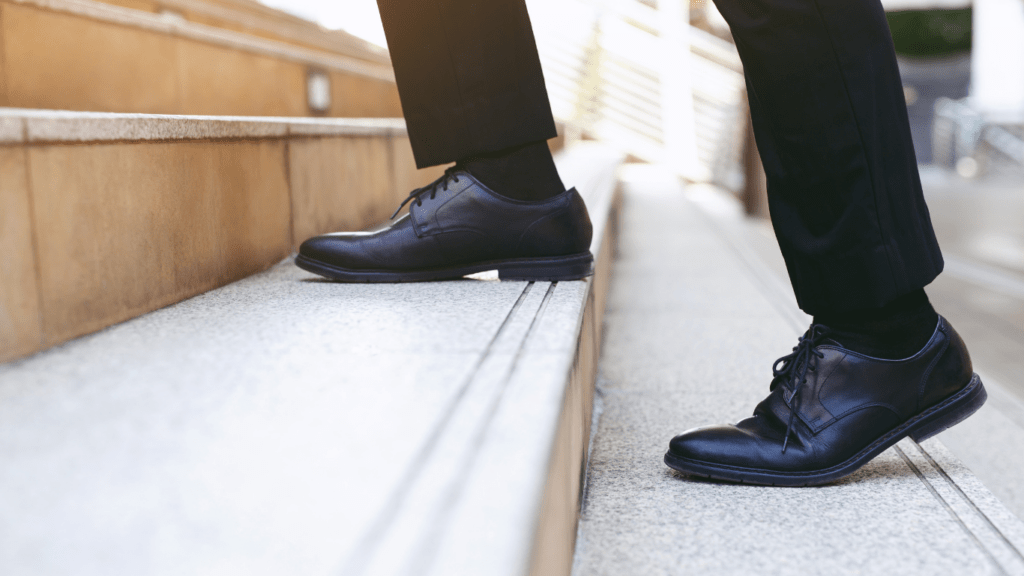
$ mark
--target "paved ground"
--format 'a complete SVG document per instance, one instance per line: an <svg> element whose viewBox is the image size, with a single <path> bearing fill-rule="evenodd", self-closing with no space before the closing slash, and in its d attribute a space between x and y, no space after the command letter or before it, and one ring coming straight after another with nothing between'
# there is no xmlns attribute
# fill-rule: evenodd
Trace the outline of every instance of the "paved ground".
<svg viewBox="0 0 1024 576"><path fill-rule="evenodd" d="M608 305L599 390L602 411L594 438L575 566L576 575L683 574L1024 574L1021 525L938 443L915 444L906 440L846 480L825 487L802 489L750 487L693 480L669 470L661 460L670 438L687 427L744 418L767 392L772 361L790 350L805 319L796 311L784 283L766 271L741 227L708 217L687 200L673 181L646 177L626 185L619 251ZM730 210L725 201L704 198L709 210Z"/></svg>

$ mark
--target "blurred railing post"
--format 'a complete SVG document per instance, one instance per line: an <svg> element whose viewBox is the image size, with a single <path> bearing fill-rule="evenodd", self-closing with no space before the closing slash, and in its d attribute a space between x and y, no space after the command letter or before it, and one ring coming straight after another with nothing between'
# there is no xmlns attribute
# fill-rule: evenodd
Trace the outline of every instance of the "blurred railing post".
<svg viewBox="0 0 1024 576"><path fill-rule="evenodd" d="M689 26L689 3L682 0L662 0L657 3L661 19L660 36L665 53L660 60L661 102L664 133L664 146L666 163L670 166L675 166L678 174L690 180L705 181L710 179L709 170L698 162L694 121L694 110L692 88L692 67L690 61Z"/></svg>
<svg viewBox="0 0 1024 576"><path fill-rule="evenodd" d="M1017 123L1024 121L1024 0L974 0L973 36L970 103L972 108L988 117L998 116L999 121Z"/></svg>

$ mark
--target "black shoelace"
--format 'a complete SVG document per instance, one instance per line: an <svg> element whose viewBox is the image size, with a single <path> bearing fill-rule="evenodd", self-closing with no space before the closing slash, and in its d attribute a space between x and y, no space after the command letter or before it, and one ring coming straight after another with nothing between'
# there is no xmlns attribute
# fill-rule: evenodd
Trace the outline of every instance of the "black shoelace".
<svg viewBox="0 0 1024 576"><path fill-rule="evenodd" d="M458 183L459 179L455 174L456 171L462 170L461 166L455 165L445 170L444 175L426 186L413 190L407 198L403 201L395 212L391 215L390 219L394 219L405 205L415 200L418 206L422 206L422 195L429 191L430 193L429 199L434 199L436 195L438 186L440 186L447 192L449 180Z"/></svg>
<svg viewBox="0 0 1024 576"><path fill-rule="evenodd" d="M776 360L773 366L773 373L774 377L770 387L772 391L781 383L789 383L792 391L789 403L790 415L781 452L785 453L795 420L796 414L799 406L798 401L799 394L807 380L806 376L808 371L814 371L814 366L816 359L825 357L816 348L824 338L829 329L825 326L820 324L812 324L805 334L799 338L798 345L793 348L793 352Z"/></svg>

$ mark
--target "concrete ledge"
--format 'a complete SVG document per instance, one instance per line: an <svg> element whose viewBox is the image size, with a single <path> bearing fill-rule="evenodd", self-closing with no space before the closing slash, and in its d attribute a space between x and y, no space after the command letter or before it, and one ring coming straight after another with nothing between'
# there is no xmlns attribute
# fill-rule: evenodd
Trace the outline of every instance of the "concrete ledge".
<svg viewBox="0 0 1024 576"><path fill-rule="evenodd" d="M25 124L23 120L13 116L4 115L0 117L0 144L11 143L19 143L24 141L25 131Z"/></svg>
<svg viewBox="0 0 1024 576"><path fill-rule="evenodd" d="M279 138L290 136L406 136L405 121L399 118L310 118L264 117L199 116L106 113L0 108L0 143L70 143L119 141L250 139Z"/></svg>
<svg viewBox="0 0 1024 576"><path fill-rule="evenodd" d="M355 135L386 132L394 136L406 136L407 134L404 120L399 118L349 118L327 119L293 119L287 119L289 134L295 136L303 135L310 136Z"/></svg>
<svg viewBox="0 0 1024 576"><path fill-rule="evenodd" d="M0 208L13 222L0 231L0 250L6 253L18 282L0 293L0 361L13 359L159 308L262 270L278 262L307 237L334 230L357 230L383 221L411 189L436 178L441 169L416 170L401 119L308 119L157 116L0 109L0 152L6 169L0 184Z"/></svg>
<svg viewBox="0 0 1024 576"><path fill-rule="evenodd" d="M570 148L559 160L562 176L585 195L598 231L593 246L600 263L593 281L534 283L468 279L434 283L367 285L326 283L286 262L267 271L0 369L0 572L103 574L165 573L487 575L566 574L575 527L580 471L584 469L591 393L600 332L597 288L606 284L613 185L617 157L591 148Z"/></svg>

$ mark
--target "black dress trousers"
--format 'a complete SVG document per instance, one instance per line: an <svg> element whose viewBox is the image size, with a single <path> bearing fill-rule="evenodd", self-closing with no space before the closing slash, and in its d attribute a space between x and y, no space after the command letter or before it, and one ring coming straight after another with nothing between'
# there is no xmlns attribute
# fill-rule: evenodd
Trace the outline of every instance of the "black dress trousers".
<svg viewBox="0 0 1024 576"><path fill-rule="evenodd" d="M942 270L943 262L922 193L904 97L890 32L879 0L716 0L716 4L730 26L744 66L755 136L766 173L772 221L800 307L808 313L853 310L879 306L931 282Z"/></svg>
<svg viewBox="0 0 1024 576"><path fill-rule="evenodd" d="M528 13L523 0L377 0L381 15L415 159L419 168L453 162L473 155L484 154L527 143L547 140L557 135Z"/></svg>
<svg viewBox="0 0 1024 576"><path fill-rule="evenodd" d="M890 33L879 0L715 0L730 26L744 66L756 141L766 171L771 217L800 307L811 314L877 307L931 282L942 269L942 259L922 194L901 84ZM523 0L378 0L417 163L426 166L552 137L555 132L527 12Z"/></svg>

